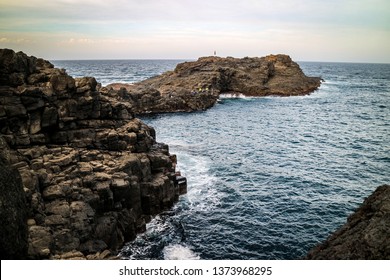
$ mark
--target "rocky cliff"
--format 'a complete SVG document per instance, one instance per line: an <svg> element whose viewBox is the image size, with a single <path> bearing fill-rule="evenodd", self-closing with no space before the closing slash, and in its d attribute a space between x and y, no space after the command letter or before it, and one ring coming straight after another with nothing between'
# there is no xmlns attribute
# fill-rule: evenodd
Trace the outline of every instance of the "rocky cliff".
<svg viewBox="0 0 390 280"><path fill-rule="evenodd" d="M106 90L110 89L119 90L121 96L131 100L136 113L155 112L193 111L206 109L214 105L221 93L243 94L249 96L260 96L275 95L282 96L303 95L311 93L321 85L321 79L317 77L307 77L302 71L297 63L293 62L288 55L270 55L262 58L246 58L240 59L236 58L206 57L200 58L196 61L178 64L174 71L167 72L163 74L132 85L120 84L114 84L108 85Z"/></svg>
<svg viewBox="0 0 390 280"><path fill-rule="evenodd" d="M27 235L21 231L19 241L12 235L25 228L28 232L28 249L26 258L105 258L113 255L123 244L145 228L145 224L151 216L171 206L185 190L185 185L176 184L175 167L175 156L170 154L167 145L156 143L154 130L134 117L133 103L122 100L120 96L99 90L96 80L90 77L74 79L63 70L54 68L50 62L6 49L0 49L0 112L1 178L11 181L5 188L1 185L1 199L10 203L1 205L2 216L15 212L14 218L2 219L1 244L14 244L20 254L6 256L5 247L1 246L1 255L7 258L23 258L24 239ZM19 198L20 188L24 190L25 197ZM15 196L12 201L7 198Z"/></svg>
<svg viewBox="0 0 390 280"><path fill-rule="evenodd" d="M325 241L311 250L306 257L308 259L326 259L330 260L345 259L355 259L369 260L378 259L390 259L390 185L384 185L377 188L377 190L365 200L361 206L348 218L346 224L339 229L334 233Z"/></svg>

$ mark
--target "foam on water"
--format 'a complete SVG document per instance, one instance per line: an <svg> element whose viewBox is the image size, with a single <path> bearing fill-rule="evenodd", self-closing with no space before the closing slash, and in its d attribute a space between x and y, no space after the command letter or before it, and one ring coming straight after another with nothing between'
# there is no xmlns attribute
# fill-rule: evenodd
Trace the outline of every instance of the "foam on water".
<svg viewBox="0 0 390 280"><path fill-rule="evenodd" d="M167 246L163 249L164 259L167 260L197 260L201 258L196 254L189 248L180 244L174 244L172 245Z"/></svg>
<svg viewBox="0 0 390 280"><path fill-rule="evenodd" d="M311 95L285 98L279 97L244 98L234 96L223 96L219 105L205 112L190 114L167 115L144 120L156 128L157 134L168 144L183 140L187 145L173 145L173 150L178 156L179 165L189 180L188 194L182 198L176 208L176 219L180 219L183 226L186 244L203 259L288 259L301 258L313 246L342 224L348 215L377 185L387 182L386 172L390 170L384 150L389 149L389 122L388 115L389 105L388 92L390 81L372 87L373 93L364 84L376 83L369 77L349 77L347 64L338 67L322 65L328 76L322 75L326 81L320 89Z"/></svg>
<svg viewBox="0 0 390 280"><path fill-rule="evenodd" d="M219 97L221 99L230 99L234 98L241 99L247 99L256 98L254 97L249 97L241 93L222 93L224 94L220 94Z"/></svg>

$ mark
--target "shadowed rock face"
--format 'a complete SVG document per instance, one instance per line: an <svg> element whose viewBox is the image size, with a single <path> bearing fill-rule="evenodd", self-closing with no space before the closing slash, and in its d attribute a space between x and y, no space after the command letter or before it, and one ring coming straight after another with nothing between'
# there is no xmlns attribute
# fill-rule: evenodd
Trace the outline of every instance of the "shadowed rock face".
<svg viewBox="0 0 390 280"><path fill-rule="evenodd" d="M384 185L377 188L377 190L365 200L361 206L349 217L345 225L330 236L326 241L312 249L307 255L306 259L327 259L331 260L344 259L360 259L364 260L383 259L390 259L390 185Z"/></svg>
<svg viewBox="0 0 390 280"><path fill-rule="evenodd" d="M145 229L145 223L154 215L172 206L184 189L174 185L175 157L169 153L168 145L155 143L155 130L133 117L133 105L119 96L99 92L99 86L95 79L90 77L75 79L66 74L65 70L57 69L47 61L5 49L0 49L0 133L1 155L5 160L3 166L11 166L14 171L2 170L1 176L15 176L15 184L21 183L26 202L17 199L7 210L26 211L27 221L23 223L21 216L13 219L5 230L12 231L18 228L28 227L28 238L21 233L21 238L28 243L28 258L106 258L123 246L124 242L133 239L137 233ZM0 193L1 201L12 195L13 184ZM14 242L5 235L1 235L1 243Z"/></svg>
<svg viewBox="0 0 390 280"><path fill-rule="evenodd" d="M167 72L163 74L132 85L118 84L107 85L107 88L122 89L122 96L135 100L134 105L136 113L155 112L169 112L203 110L213 106L221 93L243 94L249 96L260 96L275 95L282 96L303 95L311 93L319 87L322 79L315 77L307 77L302 71L297 63L293 62L288 55L270 55L262 58L246 58L240 59L236 58L204 57L192 62L179 63L174 71Z"/></svg>
<svg viewBox="0 0 390 280"><path fill-rule="evenodd" d="M0 220L2 224L0 231L0 259L24 259L27 257L28 241L27 216L25 195L24 194L22 181L18 172L8 164L6 160L0 155Z"/></svg>

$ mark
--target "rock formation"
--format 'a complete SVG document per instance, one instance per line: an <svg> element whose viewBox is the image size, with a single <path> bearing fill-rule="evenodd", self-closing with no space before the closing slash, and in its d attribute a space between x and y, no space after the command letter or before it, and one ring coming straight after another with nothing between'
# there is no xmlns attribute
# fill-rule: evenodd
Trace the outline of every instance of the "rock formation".
<svg viewBox="0 0 390 280"><path fill-rule="evenodd" d="M312 249L307 255L306 259L326 259L330 260L345 259L351 259L355 260L360 259L364 260L383 259L390 260L390 185L384 185L377 188L377 190L365 200L363 204L349 217L345 225L332 234L326 241Z"/></svg>
<svg viewBox="0 0 390 280"><path fill-rule="evenodd" d="M155 143L155 130L134 117L133 103L107 91L99 91L99 86L95 79L90 77L75 79L66 74L65 70L55 68L47 61L5 49L0 49L0 137L2 165L1 178L8 185L6 190L1 184L1 215L11 215L13 206L16 217L2 220L3 229L14 232L20 230L17 236L1 234L1 244L16 242L15 238L20 240L20 247L15 256L3 254L7 258L17 258L23 254L24 242L28 242L28 258L105 258L115 255L115 251L145 228L145 223L154 215L171 206L185 190L185 186L179 186L175 181L175 156L170 154L167 145ZM25 198L20 197L18 189L22 183ZM8 204L2 202L14 196L13 200ZM28 241L24 230L28 226ZM22 209L23 199L27 200ZM10 212L3 212L6 207Z"/></svg>
<svg viewBox="0 0 390 280"><path fill-rule="evenodd" d="M132 85L124 84L114 84L108 85L106 90L110 89L119 90L121 96L132 101L135 113L188 111L203 110L213 106L221 93L241 94L251 96L258 96L275 95L282 96L303 95L311 93L319 87L322 79L315 77L306 77L297 63L293 62L288 55L270 55L262 58L246 58L240 59L236 58L206 57L201 58L196 61L178 64L174 71L167 72L163 74Z"/></svg>
<svg viewBox="0 0 390 280"><path fill-rule="evenodd" d="M297 64L285 55L238 59L232 58L206 57L194 62L180 63L175 70L133 85L116 85L102 88L93 77L72 78L62 69L56 69L50 62L6 49L0 49L0 115L1 177L2 181L0 197L2 222L6 225L1 233L1 244L9 244L0 247L3 258L23 258L27 252L27 258L64 258L68 259L112 257L125 242L134 238L136 233L145 229L145 223L154 215L171 206L186 189L185 178L178 179L175 173L176 157L170 154L167 145L156 143L155 131L133 116L137 114L203 110L215 105L220 93L238 93L257 96L272 95L295 95L308 94L319 87L321 79L306 77Z"/></svg>

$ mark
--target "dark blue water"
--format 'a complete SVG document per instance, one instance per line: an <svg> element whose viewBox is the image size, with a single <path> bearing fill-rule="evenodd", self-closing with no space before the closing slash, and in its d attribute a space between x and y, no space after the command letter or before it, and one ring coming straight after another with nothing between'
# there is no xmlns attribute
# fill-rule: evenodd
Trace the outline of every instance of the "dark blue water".
<svg viewBox="0 0 390 280"><path fill-rule="evenodd" d="M96 78L98 82L105 86L111 83L132 83L144 80L151 77L155 76L167 71L173 70L178 63L183 62L182 60L76 60L70 61L62 60L52 61L56 68L62 68L66 69L68 74L74 77L80 77L91 76Z"/></svg>
<svg viewBox="0 0 390 280"><path fill-rule="evenodd" d="M148 226L147 232L141 235L122 250L122 257L133 259L182 259L298 259L303 257L311 247L324 239L346 221L349 214L380 184L389 183L390 159L390 65L370 64L299 63L306 74L321 76L325 81L319 90L307 97L222 98L218 104L208 111L186 114L166 114L144 118L145 122L155 127L158 141L169 144L171 152L177 154L181 172L188 178L188 194L183 196L173 209L156 217Z"/></svg>

